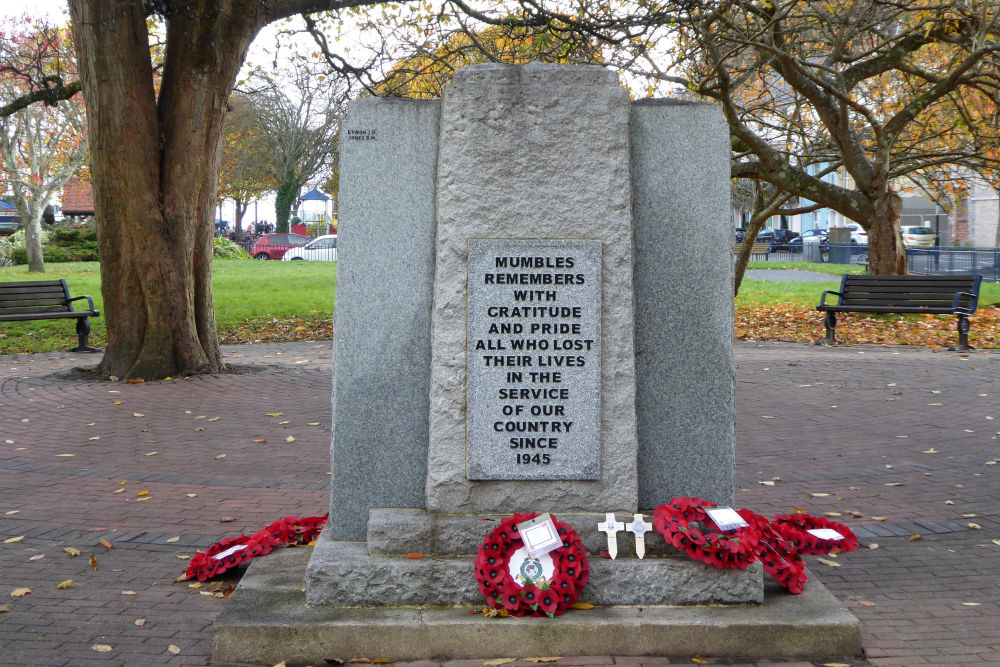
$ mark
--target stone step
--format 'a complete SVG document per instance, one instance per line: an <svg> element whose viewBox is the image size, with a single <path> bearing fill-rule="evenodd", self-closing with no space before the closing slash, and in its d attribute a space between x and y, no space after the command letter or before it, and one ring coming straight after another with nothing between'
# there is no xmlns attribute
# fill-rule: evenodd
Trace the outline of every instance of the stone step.
<svg viewBox="0 0 1000 667"><path fill-rule="evenodd" d="M711 655L717 658L790 658L821 660L861 655L860 623L825 587L811 577L803 595L790 595L774 586L767 589L763 605L733 606L612 606L583 611L571 610L559 618L489 618L469 613L469 608L347 608L313 607L306 605L303 580L309 549L285 549L254 561L215 622L213 662L271 664L279 662L322 664L326 659L383 658L396 661L496 657L608 655L689 657L693 655Z"/></svg>

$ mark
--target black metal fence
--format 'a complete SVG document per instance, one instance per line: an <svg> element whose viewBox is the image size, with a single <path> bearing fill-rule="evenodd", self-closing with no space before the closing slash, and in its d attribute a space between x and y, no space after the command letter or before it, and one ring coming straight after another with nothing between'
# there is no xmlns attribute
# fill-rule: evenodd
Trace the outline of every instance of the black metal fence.
<svg viewBox="0 0 1000 667"><path fill-rule="evenodd" d="M915 275L981 274L985 280L1000 282L1000 248L992 247L907 247L908 272ZM792 250L776 249L763 256L755 255L750 259L772 261L805 261L863 265L868 264L868 246L856 244L815 244L800 245Z"/></svg>
<svg viewBox="0 0 1000 667"><path fill-rule="evenodd" d="M933 248L907 248L909 272L913 274L922 275L981 274L985 280L1000 282L1000 248L988 248L937 247Z"/></svg>

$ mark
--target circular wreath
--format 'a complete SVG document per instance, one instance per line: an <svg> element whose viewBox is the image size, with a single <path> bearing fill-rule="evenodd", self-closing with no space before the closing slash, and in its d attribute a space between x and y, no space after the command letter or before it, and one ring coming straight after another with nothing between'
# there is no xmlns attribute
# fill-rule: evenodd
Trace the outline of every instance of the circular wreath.
<svg viewBox="0 0 1000 667"><path fill-rule="evenodd" d="M740 528L720 533L703 508L715 507L715 503L697 498L675 497L668 503L654 509L654 526L667 543L685 552L692 558L720 568L746 569L757 558L758 540L756 532L751 528ZM691 525L700 521L701 529Z"/></svg>
<svg viewBox="0 0 1000 667"><path fill-rule="evenodd" d="M552 516L553 522L563 541L563 545L548 553L553 565L553 574L549 579L542 576L527 580L523 585L509 572L510 559L525 546L515 525L537 517L538 513L512 515L503 519L490 532L481 544L474 562L475 576L481 593L485 596L490 607L503 608L512 616L560 616L576 600L589 579L590 573L585 550L578 535L572 527Z"/></svg>
<svg viewBox="0 0 1000 667"><path fill-rule="evenodd" d="M761 561L765 571L787 590L794 594L802 594L807 579L804 561L796 550L794 545L777 532L766 518L748 509L738 509L737 512L758 535L757 558Z"/></svg>
<svg viewBox="0 0 1000 667"><path fill-rule="evenodd" d="M778 514L771 524L780 535L790 542L799 553L810 555L821 555L837 552L847 552L852 551L858 547L858 539L848 526L820 517L816 517L806 514ZM806 531L825 528L834 530L844 537L842 539L822 539Z"/></svg>

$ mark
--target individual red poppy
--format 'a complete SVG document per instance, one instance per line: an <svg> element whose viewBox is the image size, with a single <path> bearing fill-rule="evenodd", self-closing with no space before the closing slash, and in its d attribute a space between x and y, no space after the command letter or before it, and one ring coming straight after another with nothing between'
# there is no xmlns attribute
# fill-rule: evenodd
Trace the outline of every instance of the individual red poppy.
<svg viewBox="0 0 1000 667"><path fill-rule="evenodd" d="M561 597L556 591L550 590L542 591L538 603L538 609L544 613L554 615L560 605Z"/></svg>
<svg viewBox="0 0 1000 667"><path fill-rule="evenodd" d="M506 610L511 613L515 613L521 610L521 588L512 580L505 582L503 587L502 594L503 605Z"/></svg>
<svg viewBox="0 0 1000 667"><path fill-rule="evenodd" d="M541 591L538 587L530 583L521 590L521 598L522 604L530 605L537 605Z"/></svg>

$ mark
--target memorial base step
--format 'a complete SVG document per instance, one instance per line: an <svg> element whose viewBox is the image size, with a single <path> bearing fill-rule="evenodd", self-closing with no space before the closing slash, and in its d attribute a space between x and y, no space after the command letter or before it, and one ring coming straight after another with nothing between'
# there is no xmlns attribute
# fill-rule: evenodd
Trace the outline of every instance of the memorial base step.
<svg viewBox="0 0 1000 667"><path fill-rule="evenodd" d="M305 576L307 602L312 605L343 607L482 605L485 600L477 588L472 557L426 557L417 559L370 556L365 543L330 541L324 532L316 542ZM581 593L580 600L598 605L645 604L758 604L763 601L763 575L760 563L754 563L747 570L719 569L682 557L619 558L590 557L590 581Z"/></svg>
<svg viewBox="0 0 1000 667"><path fill-rule="evenodd" d="M469 613L469 607L435 608L338 608L307 605L302 581L310 552L305 549L285 549L254 561L214 624L213 662L271 664L278 662L320 664L329 659L437 660L500 657L606 655L687 657L708 654L716 657L826 660L861 655L860 623L823 585L811 578L803 595L791 595L769 584L762 605L704 606L606 606L584 611L571 610L559 618L491 618Z"/></svg>

